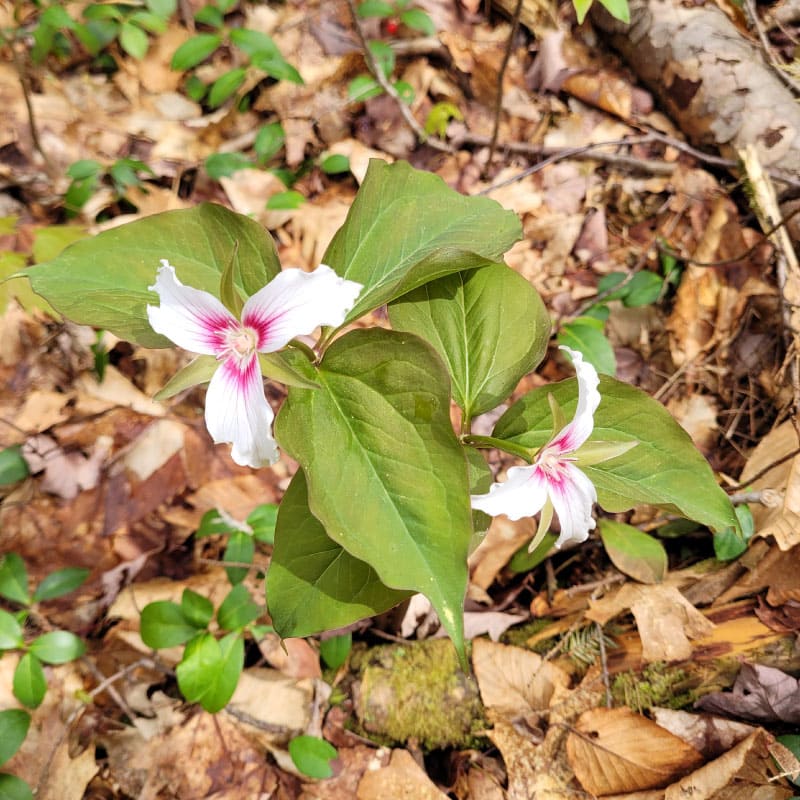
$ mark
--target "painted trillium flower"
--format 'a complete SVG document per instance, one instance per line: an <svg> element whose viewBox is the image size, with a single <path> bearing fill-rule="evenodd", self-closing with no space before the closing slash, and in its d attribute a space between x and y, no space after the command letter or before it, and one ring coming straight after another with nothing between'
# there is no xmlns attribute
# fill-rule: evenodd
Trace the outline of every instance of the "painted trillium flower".
<svg viewBox="0 0 800 800"><path fill-rule="evenodd" d="M573 419L539 450L531 466L509 468L505 483L493 483L488 494L472 496L472 507L493 516L505 514L513 521L542 511L539 529L529 549L534 549L549 528L553 512L557 514L562 529L555 546L559 547L570 541L583 542L596 524L592 516L592 508L597 499L596 489L587 475L574 463L580 459L576 452L590 437L594 424L594 414L601 400L598 389L599 379L594 367L584 361L581 353L562 347L570 356L575 367L578 381L578 405ZM593 458L593 462L618 455L636 444L635 441L610 445L603 458Z"/></svg>
<svg viewBox="0 0 800 800"><path fill-rule="evenodd" d="M329 266L321 265L310 274L298 269L285 269L246 301L239 320L213 294L183 285L167 260L162 260L154 285L149 288L160 296L160 306L147 305L148 318L153 329L184 349L197 354L216 357L218 365L211 378L206 397L205 422L215 443L233 443L231 455L236 464L254 467L264 466L277 461L278 451L271 429L274 414L265 397L258 354L281 350L293 337L312 333L317 326L340 326L363 288L360 284L340 278Z"/></svg>

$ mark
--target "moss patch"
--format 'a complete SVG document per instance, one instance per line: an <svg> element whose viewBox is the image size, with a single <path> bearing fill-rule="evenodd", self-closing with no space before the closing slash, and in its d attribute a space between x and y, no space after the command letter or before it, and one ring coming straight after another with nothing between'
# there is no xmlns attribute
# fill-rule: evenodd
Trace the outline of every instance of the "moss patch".
<svg viewBox="0 0 800 800"><path fill-rule="evenodd" d="M678 709L691 705L698 697L697 687L699 682L684 669L667 665L663 662L655 662L647 666L639 673L630 671L617 675L612 682L612 695L617 704L626 705L638 713L654 706Z"/></svg>

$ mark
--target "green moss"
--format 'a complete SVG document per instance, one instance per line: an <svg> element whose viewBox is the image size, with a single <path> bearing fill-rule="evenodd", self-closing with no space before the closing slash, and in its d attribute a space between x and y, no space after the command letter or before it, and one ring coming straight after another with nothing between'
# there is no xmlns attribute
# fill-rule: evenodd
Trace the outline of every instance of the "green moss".
<svg viewBox="0 0 800 800"><path fill-rule="evenodd" d="M612 694L616 703L625 705L638 712L642 711L654 706L680 709L692 704L698 697L697 687L698 683L697 679L692 677L682 668L669 666L663 662L655 662L647 666L640 674L630 671L617 675L612 682Z"/></svg>
<svg viewBox="0 0 800 800"><path fill-rule="evenodd" d="M373 648L362 664L360 681L356 695L356 709L361 726L366 734L385 743L405 743L413 739L425 750L447 747L475 747L479 742L478 733L487 727L475 680L461 671L453 644L448 640L433 640L407 645L394 645Z"/></svg>
<svg viewBox="0 0 800 800"><path fill-rule="evenodd" d="M539 652L543 644L545 645L543 652L547 652L553 645L555 638L551 638L537 644L535 648L531 648L527 643L529 639L550 625L554 621L550 618L540 618L509 629L501 636L500 640L502 643L530 649Z"/></svg>

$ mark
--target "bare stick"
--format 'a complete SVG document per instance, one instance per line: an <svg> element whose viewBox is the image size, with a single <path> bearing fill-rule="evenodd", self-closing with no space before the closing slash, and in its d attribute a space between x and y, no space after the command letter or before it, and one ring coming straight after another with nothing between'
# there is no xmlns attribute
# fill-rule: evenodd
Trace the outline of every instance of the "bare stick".
<svg viewBox="0 0 800 800"><path fill-rule="evenodd" d="M512 20L512 25L502 63L498 72L497 85L497 92L494 113L494 123L493 130L489 146L489 152L485 168L485 172L489 170L493 159L499 133L500 119L502 111L503 85L504 76L508 65L513 47L513 43L519 26L521 10L523 4L523 0L517 0Z"/></svg>
<svg viewBox="0 0 800 800"><path fill-rule="evenodd" d="M758 35L759 39L764 55L779 77L789 89L797 95L800 94L800 86L782 67L777 61L774 55L765 31L762 26L758 17L756 6L754 0L745 0L745 4L750 20Z"/></svg>
<svg viewBox="0 0 800 800"><path fill-rule="evenodd" d="M355 4L355 0L346 0L353 20L354 28L360 42L365 60L370 71L377 82L381 87L397 104L403 118L420 141L442 152L453 153L453 148L448 144L435 137L429 135L414 117L406 103L402 99L395 88L388 80L372 54L360 23Z"/></svg>

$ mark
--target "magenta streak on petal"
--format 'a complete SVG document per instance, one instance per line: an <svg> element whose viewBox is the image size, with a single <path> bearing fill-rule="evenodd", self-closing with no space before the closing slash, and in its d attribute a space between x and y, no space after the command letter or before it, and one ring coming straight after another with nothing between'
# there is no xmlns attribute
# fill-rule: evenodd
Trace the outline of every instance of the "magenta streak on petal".
<svg viewBox="0 0 800 800"><path fill-rule="evenodd" d="M280 318L281 314L276 314L272 316L268 317L258 311L250 310L244 316L241 323L246 327L251 328L257 333L257 339L256 350L261 350L268 339L268 335L276 320Z"/></svg>
<svg viewBox="0 0 800 800"><path fill-rule="evenodd" d="M247 358L241 358L231 355L224 357L221 364L221 368L235 386L238 394L246 394L247 387L255 378L256 367L257 361L254 353L251 353Z"/></svg>
<svg viewBox="0 0 800 800"><path fill-rule="evenodd" d="M546 447L548 450L553 449L559 454L569 453L577 449L579 444L575 435L576 431L576 427L572 421L562 429Z"/></svg>

